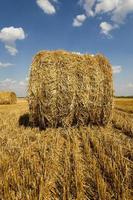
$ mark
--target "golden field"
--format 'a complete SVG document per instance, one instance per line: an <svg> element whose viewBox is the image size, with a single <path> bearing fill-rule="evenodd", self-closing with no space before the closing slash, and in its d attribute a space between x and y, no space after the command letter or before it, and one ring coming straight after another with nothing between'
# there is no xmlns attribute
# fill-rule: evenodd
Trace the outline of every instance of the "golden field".
<svg viewBox="0 0 133 200"><path fill-rule="evenodd" d="M122 111L129 112L127 113L132 113L133 115L133 98L117 98L115 99L116 107L116 108Z"/></svg>
<svg viewBox="0 0 133 200"><path fill-rule="evenodd" d="M45 131L41 131L37 128L32 128L28 126L28 105L25 99L19 99L17 105L1 105L0 108L0 200L131 200L133 193L133 108L133 99L115 99L115 109L113 115L112 123L105 128L95 127L84 127L64 129L48 129Z"/></svg>

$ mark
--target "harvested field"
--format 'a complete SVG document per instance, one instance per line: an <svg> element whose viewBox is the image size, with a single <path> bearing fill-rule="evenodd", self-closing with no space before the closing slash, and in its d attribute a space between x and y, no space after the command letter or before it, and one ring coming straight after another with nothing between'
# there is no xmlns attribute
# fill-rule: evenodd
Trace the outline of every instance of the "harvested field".
<svg viewBox="0 0 133 200"><path fill-rule="evenodd" d="M113 116L113 120L112 120L114 127L121 130L126 134L129 134L127 135L133 137L133 117L130 115L124 112L116 110L114 110Z"/></svg>
<svg viewBox="0 0 133 200"><path fill-rule="evenodd" d="M133 98L116 98L115 101L115 106L116 104L115 108L121 111L123 111L127 112L131 114L133 114Z"/></svg>
<svg viewBox="0 0 133 200"><path fill-rule="evenodd" d="M28 127L28 122L26 125L26 121L28 116L28 105L25 100L18 101L17 105L1 105L0 108L0 199L3 200L39 200L73 200L88 200L86 199L95 200L132 200L133 188L132 182L133 178L133 134L129 130L130 122L127 126L128 135L125 130L126 126L123 129L123 124L117 128L118 127L113 125L118 123L118 119L120 116L119 125L125 118L121 112L116 110L117 117L114 116L112 126L111 124L105 128L100 128L95 126L91 127L84 127L63 129L63 128L54 129L50 128L40 132L38 128L34 128ZM19 124L21 115L22 124L26 126L20 126Z"/></svg>

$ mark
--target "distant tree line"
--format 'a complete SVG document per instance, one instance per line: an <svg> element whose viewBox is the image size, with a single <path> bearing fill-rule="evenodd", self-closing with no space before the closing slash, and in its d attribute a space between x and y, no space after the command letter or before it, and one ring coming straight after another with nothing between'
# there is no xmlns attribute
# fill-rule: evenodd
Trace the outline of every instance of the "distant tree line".
<svg viewBox="0 0 133 200"><path fill-rule="evenodd" d="M133 96L113 96L116 98L133 98Z"/></svg>

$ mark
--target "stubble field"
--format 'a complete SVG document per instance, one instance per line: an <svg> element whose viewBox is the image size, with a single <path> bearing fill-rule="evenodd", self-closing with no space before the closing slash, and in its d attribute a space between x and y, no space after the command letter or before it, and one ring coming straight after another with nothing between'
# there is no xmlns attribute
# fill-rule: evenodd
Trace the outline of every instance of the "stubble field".
<svg viewBox="0 0 133 200"><path fill-rule="evenodd" d="M133 195L133 99L115 99L115 107L113 115L112 123L105 128L95 127L84 127L64 129L48 129L45 131L41 131L37 128L32 128L28 126L28 105L25 99L19 99L17 105L1 105L0 108L0 200L83 200L131 200Z"/></svg>
<svg viewBox="0 0 133 200"><path fill-rule="evenodd" d="M133 114L133 98L118 98L115 100L116 104L116 108L119 110L127 112Z"/></svg>

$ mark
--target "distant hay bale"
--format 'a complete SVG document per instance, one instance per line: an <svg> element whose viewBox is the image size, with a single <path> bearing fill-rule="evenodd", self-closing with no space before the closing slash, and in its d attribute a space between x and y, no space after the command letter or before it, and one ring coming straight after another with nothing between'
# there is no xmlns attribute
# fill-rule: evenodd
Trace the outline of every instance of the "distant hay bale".
<svg viewBox="0 0 133 200"><path fill-rule="evenodd" d="M29 99L30 121L32 125L42 127L40 128L53 127L57 127L61 126L64 127L76 125L86 125L90 124L105 125L109 122L112 115L113 90L112 77L112 69L110 64L106 58L102 55L90 56L92 55L79 55L72 53L64 51L43 51L38 53L35 57L31 66L29 85L28 91L29 95Z"/></svg>
<svg viewBox="0 0 133 200"><path fill-rule="evenodd" d="M13 92L9 92L1 91L0 94L0 105L7 104L15 104L17 102L17 98L15 93Z"/></svg>

